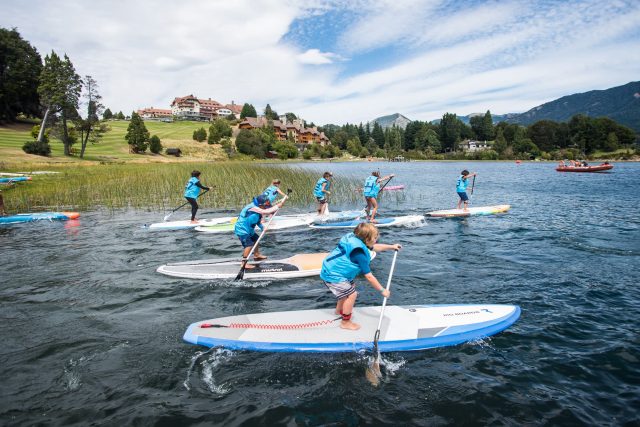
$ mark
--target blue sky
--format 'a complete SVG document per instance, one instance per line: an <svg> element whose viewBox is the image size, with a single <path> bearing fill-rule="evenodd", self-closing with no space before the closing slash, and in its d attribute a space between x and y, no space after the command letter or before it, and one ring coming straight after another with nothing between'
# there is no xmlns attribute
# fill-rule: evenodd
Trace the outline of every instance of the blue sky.
<svg viewBox="0 0 640 427"><path fill-rule="evenodd" d="M569 0L565 1L446 1L430 0L342 2L321 0L293 1L258 0L216 1L205 0L165 1L41 0L3 1L0 27L16 29L44 55L52 50L69 55L80 75L91 75L98 81L106 106L127 112L144 107L167 108L174 97L190 94L223 102L251 102L260 112L268 102L279 113L291 111L317 124L359 122L398 112L416 120L434 120L446 112L462 115L489 110L496 114L521 112L568 94L612 87L640 79L640 1Z"/></svg>

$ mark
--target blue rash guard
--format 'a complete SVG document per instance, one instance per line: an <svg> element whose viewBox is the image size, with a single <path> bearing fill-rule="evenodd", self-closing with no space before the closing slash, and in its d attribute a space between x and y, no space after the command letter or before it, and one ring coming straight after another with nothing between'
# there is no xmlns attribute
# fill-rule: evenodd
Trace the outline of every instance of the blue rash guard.
<svg viewBox="0 0 640 427"><path fill-rule="evenodd" d="M370 272L369 267L367 272L361 267L362 261L358 252L364 257L364 264L369 265L371 258L369 250L366 246L363 241L356 237L354 233L350 233L342 237L338 245L327 257L323 262L320 276L323 281L330 283L339 283L352 281L357 275Z"/></svg>

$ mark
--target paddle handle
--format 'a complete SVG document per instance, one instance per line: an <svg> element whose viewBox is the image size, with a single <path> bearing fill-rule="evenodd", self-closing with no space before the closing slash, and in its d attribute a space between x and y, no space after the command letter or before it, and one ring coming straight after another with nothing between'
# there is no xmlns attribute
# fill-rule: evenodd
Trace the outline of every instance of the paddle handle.
<svg viewBox="0 0 640 427"><path fill-rule="evenodd" d="M384 298L378 325L374 341L376 346L379 336L382 321L388 297L384 297ZM386 288L387 292L390 289L392 277L394 272L398 252L397 248L394 252L394 255L389 275L387 282Z"/></svg>

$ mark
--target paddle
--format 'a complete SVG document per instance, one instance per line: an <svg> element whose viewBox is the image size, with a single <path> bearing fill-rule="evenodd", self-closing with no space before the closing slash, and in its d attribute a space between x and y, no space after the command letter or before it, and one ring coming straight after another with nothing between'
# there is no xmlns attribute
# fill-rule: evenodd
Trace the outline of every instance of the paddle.
<svg viewBox="0 0 640 427"><path fill-rule="evenodd" d="M246 268L247 263L262 238L266 233L271 223L279 210L278 208L272 215L267 224L258 238L247 257L243 259L241 267L239 272L234 280L237 281L243 279ZM287 195L283 199L283 201L287 199L289 194L293 191L291 189L287 189Z"/></svg>
<svg viewBox="0 0 640 427"><path fill-rule="evenodd" d="M381 377L380 366L380 353L378 348L378 344L383 316L387 301L387 297L385 297L382 306L378 326L374 336L373 351L375 359L366 371L366 377L372 385L377 386ZM388 279L387 283L386 290L390 290L391 281L395 266L398 251L396 248L394 255Z"/></svg>
<svg viewBox="0 0 640 427"><path fill-rule="evenodd" d="M395 176L391 176L382 186L379 191L379 193L383 191L383 190L386 186L393 178ZM356 217L356 220L359 220L362 216L366 214L368 205L361 211L360 216Z"/></svg>
<svg viewBox="0 0 640 427"><path fill-rule="evenodd" d="M473 194L474 188L476 175L474 175L473 178L472 183L472 187L470 193L472 196Z"/></svg>
<svg viewBox="0 0 640 427"><path fill-rule="evenodd" d="M165 216L163 220L166 222L170 217L170 216L178 210L190 203L191 202L186 202L170 212L170 213ZM198 197L202 196L203 195L209 191L210 190L204 190ZM212 186L211 188L213 188Z"/></svg>

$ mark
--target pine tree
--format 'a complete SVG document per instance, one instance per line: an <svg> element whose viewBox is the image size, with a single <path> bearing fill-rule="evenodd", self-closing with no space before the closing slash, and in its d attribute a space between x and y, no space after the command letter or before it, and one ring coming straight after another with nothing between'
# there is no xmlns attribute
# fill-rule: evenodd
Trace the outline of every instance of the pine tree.
<svg viewBox="0 0 640 427"><path fill-rule="evenodd" d="M243 106L242 111L241 109L240 119L243 119L247 117L252 117L256 118L257 117L257 113L254 106L250 104L246 103Z"/></svg>
<svg viewBox="0 0 640 427"><path fill-rule="evenodd" d="M125 138L130 147L130 151L134 153L144 153L148 146L150 135L140 115L133 111Z"/></svg>

